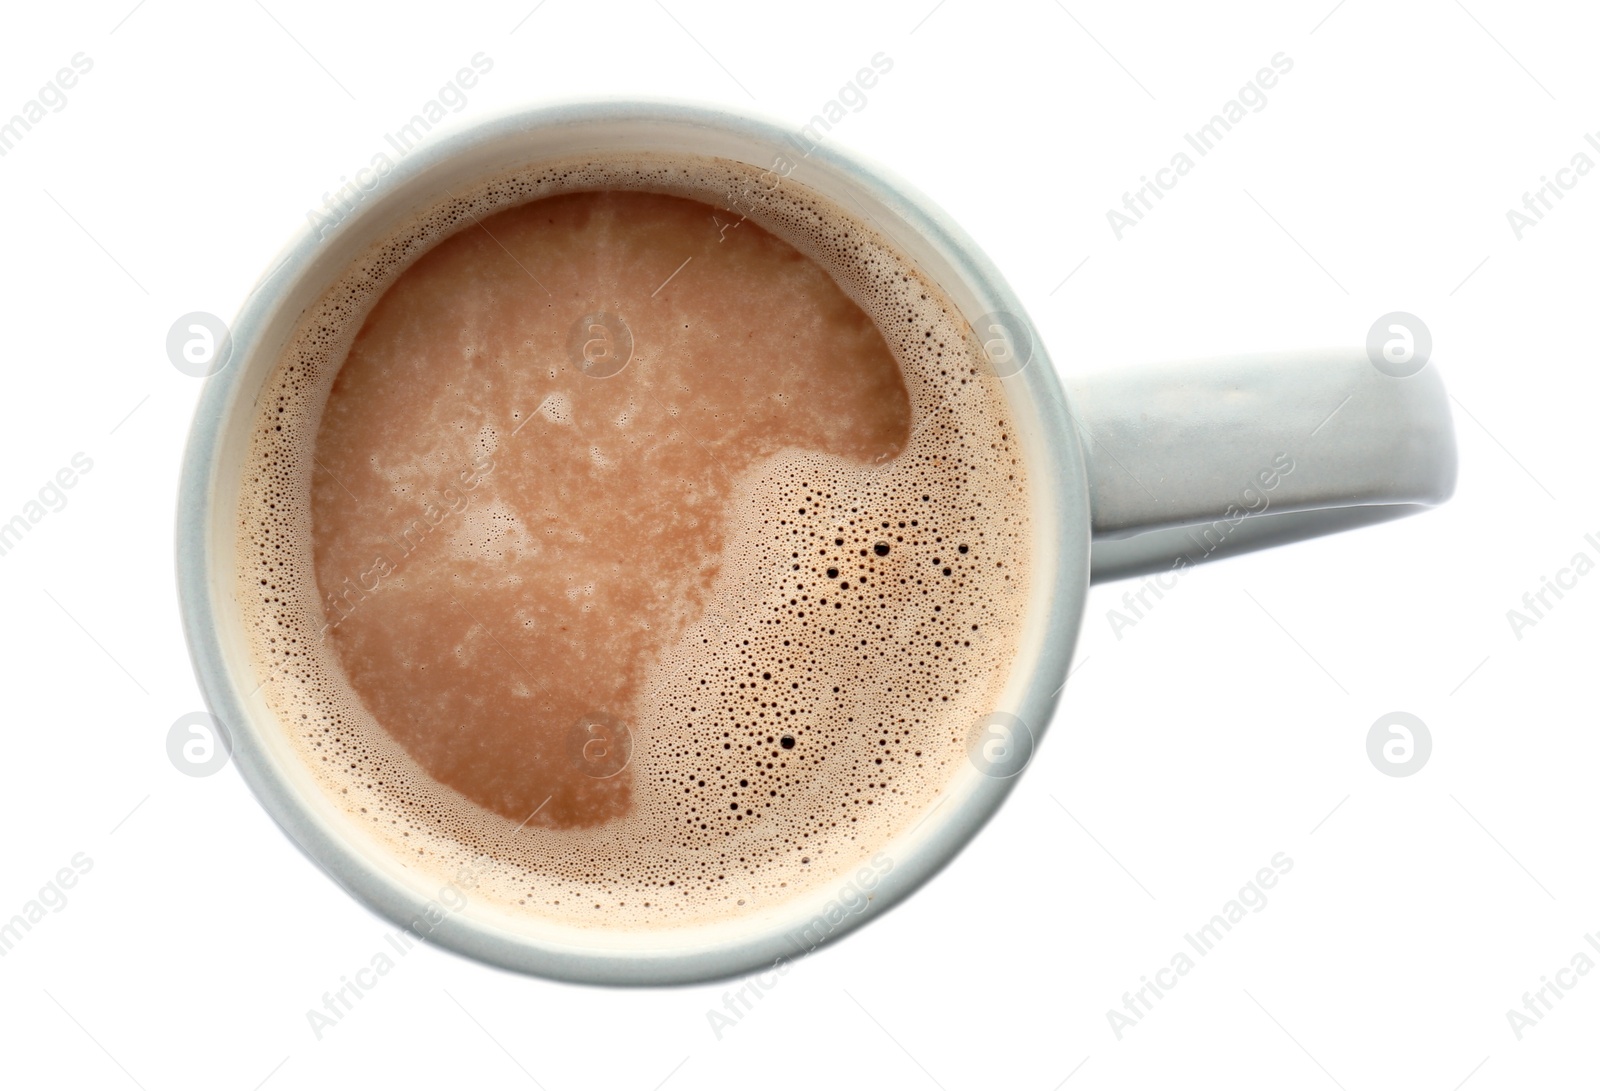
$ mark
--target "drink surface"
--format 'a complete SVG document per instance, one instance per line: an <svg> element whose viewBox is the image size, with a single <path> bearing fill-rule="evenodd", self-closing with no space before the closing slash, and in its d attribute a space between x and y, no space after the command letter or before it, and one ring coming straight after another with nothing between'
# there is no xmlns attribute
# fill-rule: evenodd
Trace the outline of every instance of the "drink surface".
<svg viewBox="0 0 1600 1091"><path fill-rule="evenodd" d="M308 315L262 393L240 510L238 589L266 699L329 801L411 867L444 880L467 873L475 894L500 909L580 925L662 926L726 918L773 905L854 869L929 810L964 766L968 726L992 709L1014 658L1030 579L1027 485L1001 390L955 308L881 237L806 189L727 161L589 161L505 176L422 214L354 266Z"/></svg>

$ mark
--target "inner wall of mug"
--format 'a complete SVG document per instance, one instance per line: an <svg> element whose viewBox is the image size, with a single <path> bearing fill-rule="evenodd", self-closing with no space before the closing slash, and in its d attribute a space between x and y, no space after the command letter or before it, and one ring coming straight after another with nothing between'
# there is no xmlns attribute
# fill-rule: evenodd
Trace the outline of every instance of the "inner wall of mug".
<svg viewBox="0 0 1600 1091"><path fill-rule="evenodd" d="M237 502L253 404L303 314L352 263L408 217L480 179L536 163L587 154L657 153L730 158L767 171L781 164L790 180L818 192L876 229L942 289L970 323L995 319L1009 331L1017 357L996 366L1021 441L1033 511L1030 610L998 709L1022 725L1018 740L1029 754L1043 733L1070 660L1087 580L1089 522L1082 460L1049 359L1009 290L968 239L902 185L825 147L802 154L808 142L749 118L690 107L632 104L561 107L497 120L416 153L320 241L307 232L288 249L248 302L234 328L235 359L207 384L185 469L186 521L180 525L180 579L200 679L214 710L233 729L236 758L242 774L280 824L332 876L390 919L411 928L422 920L427 938L502 966L591 981L666 982L718 976L801 953L819 939L833 939L891 905L930 876L978 829L1015 782L1014 769L963 767L924 821L883 848L893 866L869 890L816 888L766 912L721 923L634 931L559 925L474 904L439 917L437 881L424 881L329 803L265 703L233 592Z"/></svg>

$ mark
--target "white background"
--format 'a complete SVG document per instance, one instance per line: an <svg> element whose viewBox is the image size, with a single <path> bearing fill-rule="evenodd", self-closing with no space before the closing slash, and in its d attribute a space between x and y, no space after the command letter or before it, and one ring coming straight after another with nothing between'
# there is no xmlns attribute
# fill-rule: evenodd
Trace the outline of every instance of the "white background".
<svg viewBox="0 0 1600 1091"><path fill-rule="evenodd" d="M94 69L0 160L4 370L0 433L0 522L17 514L78 451L94 467L0 564L5 672L0 919L10 918L77 852L94 861L68 897L0 960L0 1080L7 1084L158 1088L407 1086L1057 1088L1519 1088L1591 1085L1600 973L1584 978L1518 1041L1505 1015L1600 932L1595 661L1600 575L1588 576L1518 640L1505 614L1600 534L1594 472L1597 171L1518 241L1505 216L1600 131L1593 10L1498 0L1194 5L1065 0L720 5L704 0L354 6L297 0L9 5L0 17L0 118L18 108L79 51ZM1425 319L1455 408L1462 472L1454 501L1420 517L1201 568L1119 640L1105 618L1130 583L1095 587L1060 717L1004 811L949 869L888 917L803 961L719 1041L706 1020L728 985L645 991L555 985L419 949L319 1042L304 1013L376 952L388 927L329 882L277 831L231 769L204 780L179 775L163 749L169 724L200 705L175 610L170 541L179 454L199 385L170 365L163 344L174 318L197 309L229 316L307 214L478 51L495 63L450 125L559 96L636 91L738 105L801 126L880 50L895 66L830 137L913 181L964 225L1006 273L1065 373L1243 349L1360 344L1376 316L1402 308ZM1105 215L1279 51L1295 64L1255 112L1119 242ZM1295 866L1255 913L1119 1041L1105 1017L1278 851ZM1365 754L1368 726L1392 709L1418 714L1432 730L1433 758L1412 777L1383 776Z"/></svg>

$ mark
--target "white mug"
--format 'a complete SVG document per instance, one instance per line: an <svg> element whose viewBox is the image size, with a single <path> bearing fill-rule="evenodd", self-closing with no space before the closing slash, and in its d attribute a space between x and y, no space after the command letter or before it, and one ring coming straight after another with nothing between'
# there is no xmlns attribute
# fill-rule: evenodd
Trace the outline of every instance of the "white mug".
<svg viewBox="0 0 1600 1091"><path fill-rule="evenodd" d="M1446 500L1454 488L1456 458L1448 402L1434 366L1396 367L1361 348L1277 357L1230 358L1113 373L1074 384L1068 397L1019 300L970 238L917 191L875 166L831 146L797 149L793 133L725 108L618 100L550 106L491 119L408 155L332 229L304 230L251 293L231 329L231 356L204 387L185 456L178 504L177 569L183 618L200 685L229 742L240 773L275 820L323 870L369 907L432 942L498 966L569 980L621 984L685 983L779 966L885 912L949 862L1003 801L1042 736L1066 679L1091 579L1173 571L1210 558L1394 517ZM321 796L265 704L232 591L235 511L253 401L304 310L367 248L414 210L476 180L522 165L605 152L720 156L745 162L861 214L943 289L973 327L1002 383L1026 462L1033 516L1033 593L1017 655L996 711L972 736L971 759L915 826L879 847L868 863L765 911L716 923L665 929L576 929L509 915L472 899L470 877L443 890L400 866Z"/></svg>

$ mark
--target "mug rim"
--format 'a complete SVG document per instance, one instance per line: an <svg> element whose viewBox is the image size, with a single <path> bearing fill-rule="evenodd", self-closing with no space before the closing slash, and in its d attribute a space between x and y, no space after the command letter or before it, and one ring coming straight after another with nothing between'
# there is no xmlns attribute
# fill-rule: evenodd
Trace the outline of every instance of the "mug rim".
<svg viewBox="0 0 1600 1091"><path fill-rule="evenodd" d="M367 908L411 931L439 907L414 885L403 884L323 820L272 755L265 730L250 714L220 631L228 599L215 585L213 538L232 522L217 502L217 479L231 411L244 390L247 359L271 344L273 332L298 321L283 305L334 245L376 222L381 236L389 206L382 199L361 204L323 235L303 225L246 297L231 327L231 355L221 370L205 379L183 456L178 495L175 555L180 612L197 680L241 775L276 824L323 871ZM923 193L869 159L824 140L805 154L812 166L860 193L902 225L960 281L960 288L1021 322L1031 338L1031 357L1006 382L1008 400L1019 395L1036 415L1035 451L1029 465L1031 515L1036 519L1034 549L1048 539L1052 555L1030 561L1034 609L1031 666L1019 645L1006 691L1017 695L1009 709L1029 727L1034 748L1045 734L1067 676L1087 597L1091 524L1087 475L1078 432L1053 364L1019 299L975 242ZM815 923L817 906L828 906L828 929L812 948L797 945L791 928L712 926L700 930L654 929L660 949L546 942L464 910L430 922L424 940L496 966L569 982L630 985L685 984L727 978L808 954L882 915L940 872L984 826L1021 777L979 777L945 814L935 814L958 794L952 784L915 828L893 835L891 866L841 921L832 921L836 883L819 883L774 911L790 925ZM666 98L593 97L505 110L425 144L402 159L386 181L386 199L425 185L432 174L476 150L552 129L644 125L660 132L710 130L783 155L794 130L747 111ZM924 270L961 307L955 288ZM903 255L922 269L918 252ZM906 252L897 235L885 241Z"/></svg>

